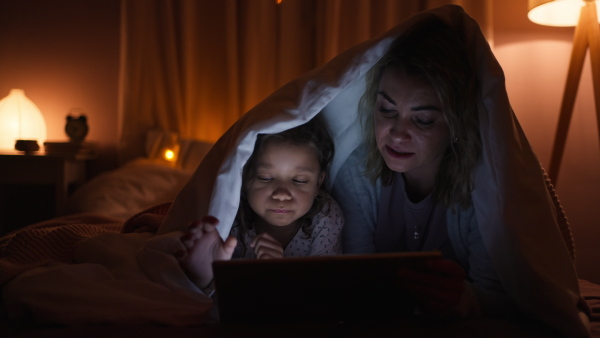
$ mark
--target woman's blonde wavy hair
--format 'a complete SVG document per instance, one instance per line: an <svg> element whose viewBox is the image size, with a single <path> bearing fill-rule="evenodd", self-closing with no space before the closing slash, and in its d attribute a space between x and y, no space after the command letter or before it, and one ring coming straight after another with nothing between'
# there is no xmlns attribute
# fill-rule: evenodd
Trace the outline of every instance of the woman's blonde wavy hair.
<svg viewBox="0 0 600 338"><path fill-rule="evenodd" d="M476 78L466 51L465 44L461 35L438 19L432 18L421 22L394 41L387 53L370 70L367 75L366 90L359 103L359 113L363 128L363 135L368 151L366 175L374 182L379 178L384 185L392 184L394 172L387 167L376 143L374 127L374 114L379 84L383 71L391 66L402 68L410 76L414 76L424 79L430 83L440 99L444 118L450 130L450 146L446 151L436 178L434 200L446 206L460 205L467 208L472 202L471 197L472 186L471 173L481 153L481 143L477 110L477 85Z"/></svg>

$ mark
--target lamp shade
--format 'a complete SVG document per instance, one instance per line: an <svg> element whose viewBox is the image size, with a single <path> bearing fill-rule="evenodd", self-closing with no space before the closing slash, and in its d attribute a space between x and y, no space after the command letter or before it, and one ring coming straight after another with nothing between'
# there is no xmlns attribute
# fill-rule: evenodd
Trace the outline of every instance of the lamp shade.
<svg viewBox="0 0 600 338"><path fill-rule="evenodd" d="M529 0L529 7L528 18L533 22L542 25L567 27L577 25L582 5L583 7L586 1L599 1L597 0ZM597 6L599 12L600 10L600 6ZM598 16L600 18L600 12Z"/></svg>
<svg viewBox="0 0 600 338"><path fill-rule="evenodd" d="M7 97L0 100L0 149L14 149L16 140L34 140L41 144L45 141L47 132L44 118L37 106L29 99L25 95L23 90L19 89L12 89Z"/></svg>

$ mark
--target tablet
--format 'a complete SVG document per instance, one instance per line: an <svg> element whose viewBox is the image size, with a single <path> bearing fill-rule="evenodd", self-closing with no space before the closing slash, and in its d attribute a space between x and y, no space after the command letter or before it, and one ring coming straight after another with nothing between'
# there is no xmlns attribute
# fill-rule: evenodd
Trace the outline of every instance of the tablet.
<svg viewBox="0 0 600 338"><path fill-rule="evenodd" d="M237 259L213 262L214 279L216 291L216 304L221 321L226 322L335 321L348 321L378 319L397 316L413 312L415 306L411 296L394 286L398 268L415 266L422 263L425 259L441 259L441 253L437 251L427 252L411 252L288 258L260 260Z"/></svg>

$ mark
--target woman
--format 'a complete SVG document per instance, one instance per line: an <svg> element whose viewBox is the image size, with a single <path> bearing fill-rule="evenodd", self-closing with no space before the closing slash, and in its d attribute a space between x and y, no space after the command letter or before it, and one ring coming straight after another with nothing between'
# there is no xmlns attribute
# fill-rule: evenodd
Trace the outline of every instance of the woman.
<svg viewBox="0 0 600 338"><path fill-rule="evenodd" d="M472 208L471 193L472 187L471 174L481 149L475 94L475 80L460 36L439 20L431 19L416 24L395 42L384 56L367 74L367 89L360 102L359 113L362 117L365 143L352 154L338 173L333 192L338 199L349 221L344 233L344 249L346 253L440 250L449 261L444 263L450 270L445 278L436 278L431 285L432 290L424 290L422 297L431 298L421 304L424 308L440 315L455 309L461 299L462 314L471 313L510 312L510 302L502 291L500 283L481 240ZM469 275L475 286L465 292L462 283L464 272L473 263L483 268ZM464 247L457 258L454 248L460 241L468 241L479 246ZM470 291L484 294L488 302L477 302ZM438 296L426 297L445 286L448 292ZM457 212L466 222L453 223ZM476 257L477 262L469 262L469 257ZM423 281L417 279L417 284L424 285ZM476 250L476 255L466 252ZM440 275L443 271L432 271Z"/></svg>
<svg viewBox="0 0 600 338"><path fill-rule="evenodd" d="M345 253L359 253L440 250L446 260L430 262L422 268L401 271L400 286L412 290L423 312L439 316L458 315L463 317L492 316L513 316L524 310L514 298L512 280L498 276L498 265L510 263L508 255L497 255L493 260L488 252L507 243L505 250L520 243L510 238L485 241L481 235L495 225L479 216L473 202L475 189L482 185L473 174L479 164L482 148L477 102L478 82L462 36L440 20L431 17L414 25L395 41L387 52L368 72L365 92L360 100L359 112L363 125L364 143L351 154L339 171L333 189L333 194L343 209L347 220L343 233L343 248ZM538 163L530 163L529 168L537 171L538 181L542 182L543 172ZM536 199L522 206L537 208L540 201ZM518 276L518 269L508 266L504 271ZM564 245L557 245L557 250L564 250ZM522 182L527 186L535 182Z"/></svg>
<svg viewBox="0 0 600 338"><path fill-rule="evenodd" d="M507 96L502 72L477 24L459 6L445 6L438 9L420 13L383 35L359 45L281 88L247 113L215 144L190 181L177 197L160 229L160 234L185 229L185 225L210 213L220 220L219 233L224 240L228 235L238 207L242 168L249 157L258 133L277 133L301 124L318 114L323 114L335 141L336 154L328 176L335 183L336 198L345 210L345 250L361 252L439 249L445 258L429 266L430 270L443 272L441 276L409 270L401 271L405 283L433 276L433 288L419 293L423 309L439 315L451 309L462 315L491 315L504 314L514 309L551 326L569 336L588 335L588 322L580 295L576 272L557 225L555 209L549 196L540 165L512 111ZM418 72L410 67L383 67L380 62L393 48L412 49L412 44L402 46L404 37L433 22L441 31L451 29L457 35L449 47L460 53L423 52L422 56L443 67L436 71ZM372 131L371 144L362 144L357 110L359 98L365 91L365 73L380 67L381 78L374 77L363 104L374 119L370 128L367 119L363 129ZM418 88L427 96L426 103L413 107L403 95ZM406 192L406 208L395 207L395 201L399 192ZM401 228L402 234L375 231L387 221L389 231ZM360 167L367 169L380 183L373 184ZM390 87L380 94L379 83L382 77ZM384 208L400 214L379 218ZM440 297L432 296L438 285L445 286ZM392 227L399 217L406 225L400 228ZM434 79L422 76L429 73L442 76ZM402 142L408 134L414 142ZM458 89L458 94L440 93ZM386 109L399 111L387 116ZM342 188L350 192L341 197ZM353 173L355 179L344 178Z"/></svg>

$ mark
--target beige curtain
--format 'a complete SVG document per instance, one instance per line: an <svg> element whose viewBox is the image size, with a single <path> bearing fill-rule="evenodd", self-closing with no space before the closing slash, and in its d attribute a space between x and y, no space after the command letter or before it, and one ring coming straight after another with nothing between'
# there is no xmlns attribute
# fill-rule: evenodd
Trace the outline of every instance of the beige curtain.
<svg viewBox="0 0 600 338"><path fill-rule="evenodd" d="M182 137L214 142L244 113L280 86L358 43L384 32L419 11L450 3L459 4L480 23L486 35L491 38L491 0L284 0L279 4L273 0L122 0L122 31L120 93L120 158L122 162L143 154L144 136L147 130L155 128L177 132Z"/></svg>

